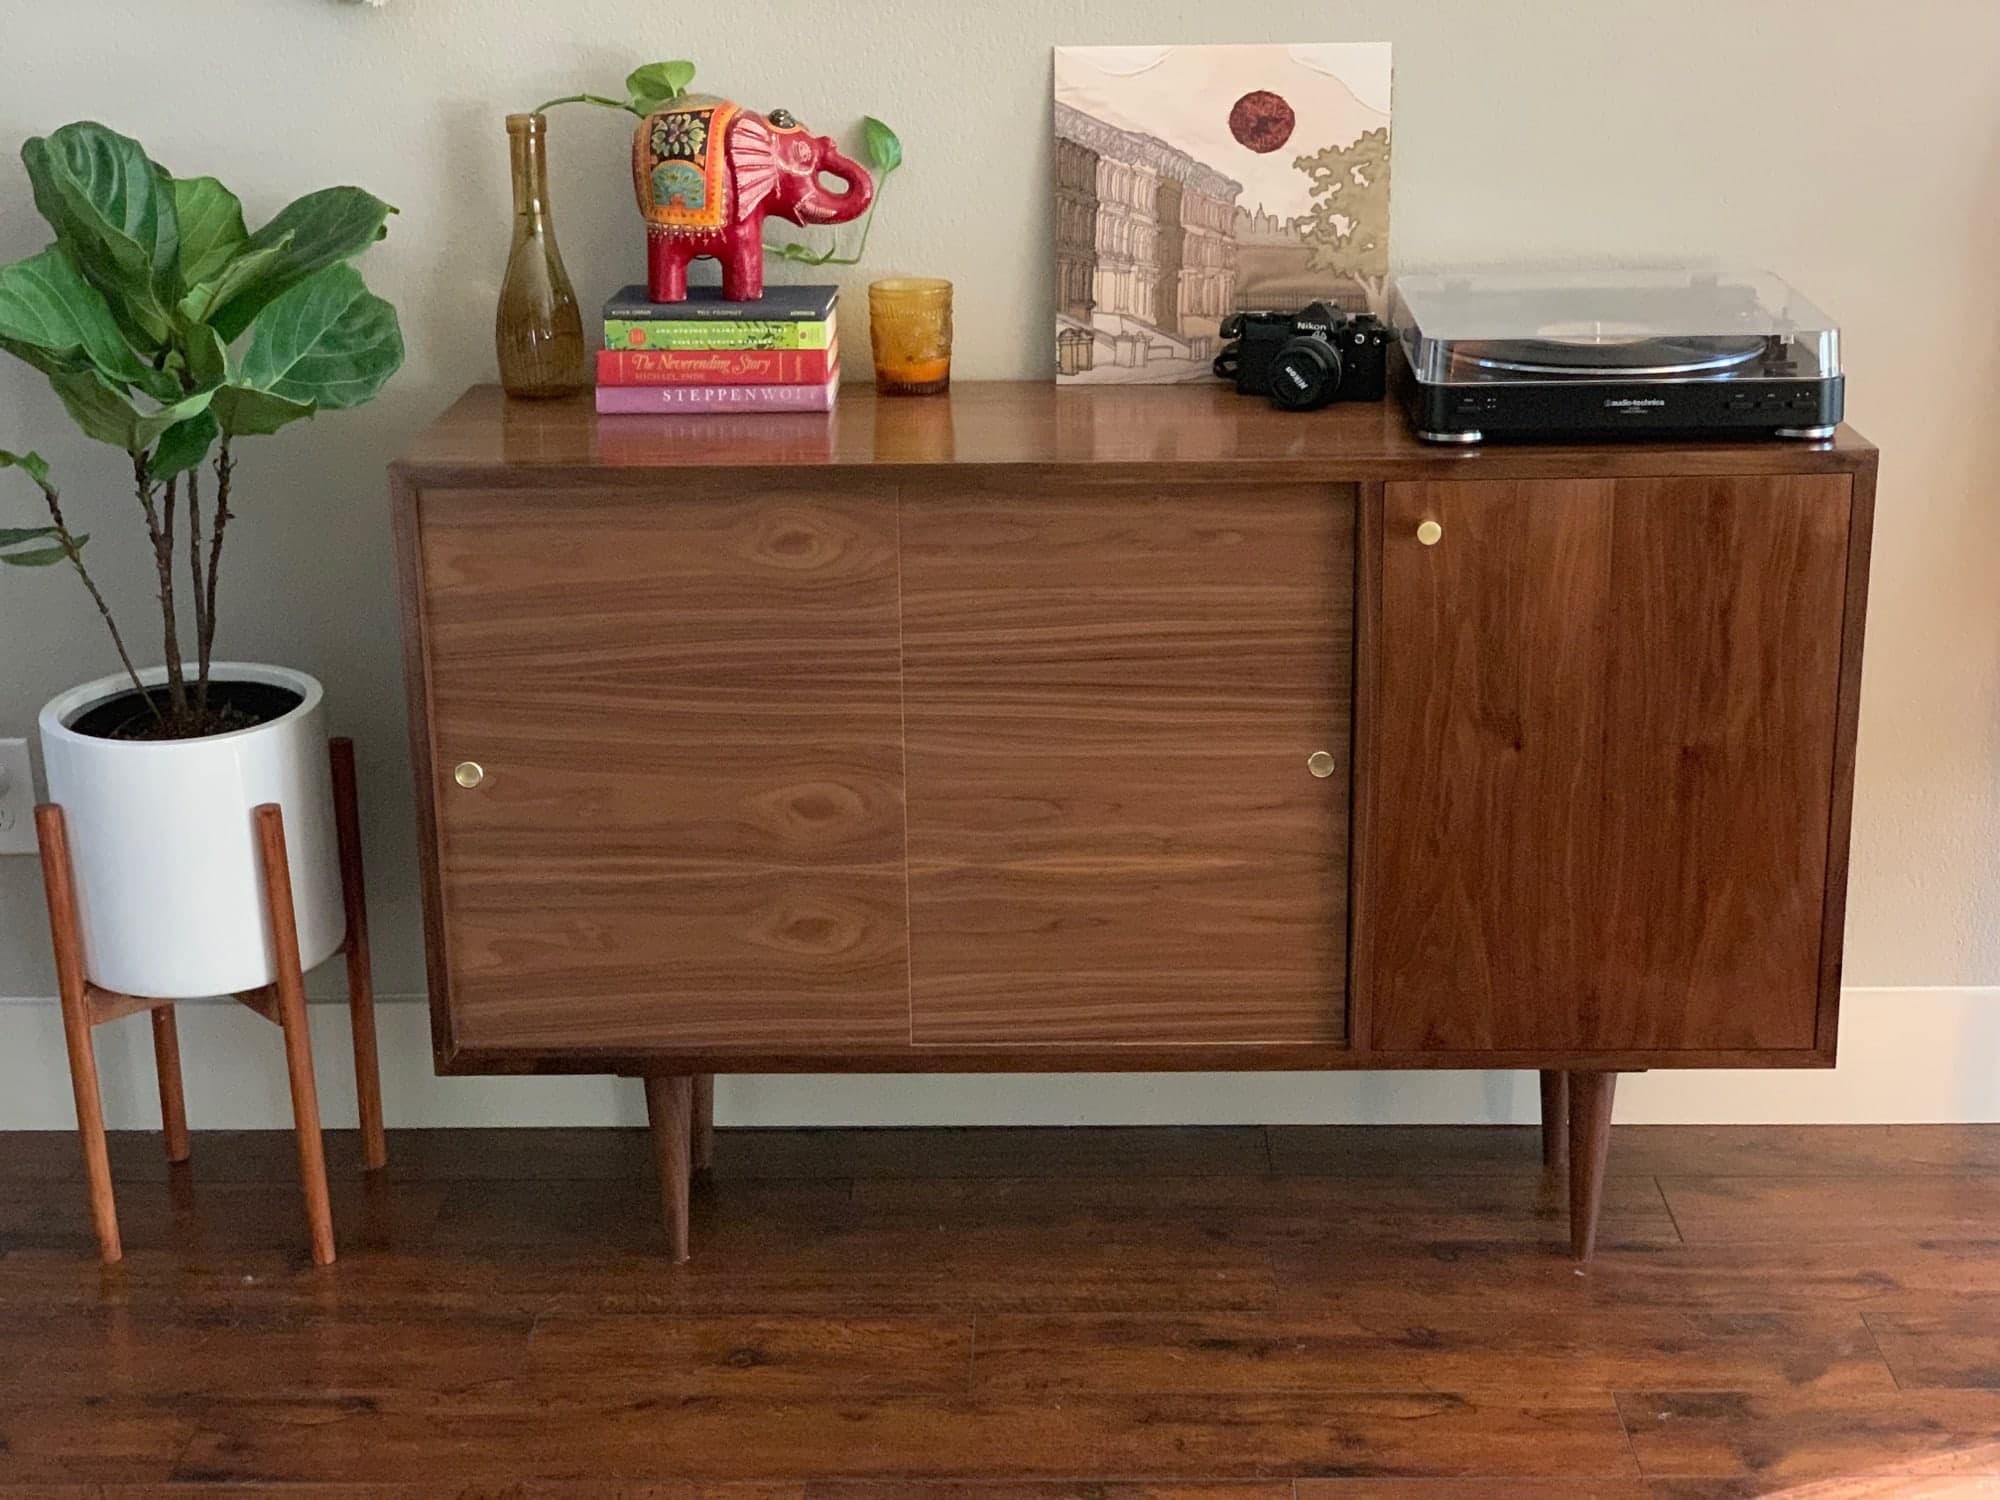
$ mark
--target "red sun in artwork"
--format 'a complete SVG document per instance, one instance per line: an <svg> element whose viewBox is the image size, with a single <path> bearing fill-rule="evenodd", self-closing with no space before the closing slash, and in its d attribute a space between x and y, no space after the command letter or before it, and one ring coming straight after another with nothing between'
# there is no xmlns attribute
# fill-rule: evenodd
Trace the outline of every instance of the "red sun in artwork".
<svg viewBox="0 0 2000 1500"><path fill-rule="evenodd" d="M1292 107L1278 94L1264 90L1255 90L1244 95L1236 101L1229 114L1229 128L1235 139L1246 148L1259 153L1269 153L1285 145L1295 129L1296 118Z"/></svg>

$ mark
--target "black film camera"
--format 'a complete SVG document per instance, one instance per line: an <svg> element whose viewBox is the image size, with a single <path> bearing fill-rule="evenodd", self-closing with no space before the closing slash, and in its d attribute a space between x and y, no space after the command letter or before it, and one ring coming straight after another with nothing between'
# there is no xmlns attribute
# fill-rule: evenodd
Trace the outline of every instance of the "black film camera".
<svg viewBox="0 0 2000 1500"><path fill-rule="evenodd" d="M1213 360L1215 375L1235 382L1239 394L1262 394L1284 410L1309 411L1334 401L1379 401L1385 397L1388 332L1372 314L1350 317L1324 303L1315 302L1298 313L1242 312L1224 319L1220 333L1232 341Z"/></svg>

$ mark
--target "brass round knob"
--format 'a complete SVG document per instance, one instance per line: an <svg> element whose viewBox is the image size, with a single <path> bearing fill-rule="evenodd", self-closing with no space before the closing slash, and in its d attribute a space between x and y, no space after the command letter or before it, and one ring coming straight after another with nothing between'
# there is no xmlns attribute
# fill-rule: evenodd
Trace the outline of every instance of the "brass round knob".
<svg viewBox="0 0 2000 1500"><path fill-rule="evenodd" d="M1427 519L1419 524L1416 531L1417 540L1424 546L1434 546L1442 539L1442 525L1435 520Z"/></svg>
<svg viewBox="0 0 2000 1500"><path fill-rule="evenodd" d="M1329 752L1323 749L1314 751L1308 756L1307 765L1309 772L1316 778L1324 779L1332 776L1336 767L1335 757Z"/></svg>
<svg viewBox="0 0 2000 1500"><path fill-rule="evenodd" d="M454 779L460 787L471 789L480 785L485 775L483 767L477 762L468 760L458 763L453 772Z"/></svg>

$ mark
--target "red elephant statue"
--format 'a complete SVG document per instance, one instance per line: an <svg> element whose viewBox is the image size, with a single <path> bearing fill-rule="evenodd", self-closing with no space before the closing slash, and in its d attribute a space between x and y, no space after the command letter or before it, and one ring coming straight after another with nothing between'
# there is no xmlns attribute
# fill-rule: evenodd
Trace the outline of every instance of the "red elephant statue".
<svg viewBox="0 0 2000 1500"><path fill-rule="evenodd" d="M646 117L635 133L633 159L636 196L648 228L648 293L655 303L686 300L688 263L701 256L720 261L723 296L733 300L755 299L763 295L763 220L771 213L799 225L838 224L858 218L873 200L874 184L866 169L840 152L831 138L812 135L784 110L773 110L768 116L719 99L688 94ZM844 191L831 191L819 181L822 171L844 182Z"/></svg>

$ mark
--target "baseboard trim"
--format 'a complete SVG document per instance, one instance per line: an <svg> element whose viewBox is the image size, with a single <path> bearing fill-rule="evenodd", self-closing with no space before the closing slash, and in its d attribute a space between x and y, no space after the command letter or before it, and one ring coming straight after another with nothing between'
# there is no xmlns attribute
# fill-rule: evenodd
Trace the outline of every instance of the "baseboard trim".
<svg viewBox="0 0 2000 1500"><path fill-rule="evenodd" d="M737 1075L717 1081L717 1122L737 1126L800 1126L1398 1123L1533 1123L1539 1107L1535 1078L1521 1072L1044 1075ZM1851 988L1843 993L1840 1066L1829 1071L1654 1071L1620 1083L1617 1118L1622 1123L1967 1123L2000 1121L2000 987ZM390 1127L642 1125L645 1105L637 1082L601 1077L439 1079L431 1072L428 1015L421 995L383 996L378 1004L385 1110ZM179 1025L191 1125L199 1128L282 1128L290 1121L282 1052L274 1029L242 1008L224 1001L186 1003ZM0 1129L69 1129L74 1120L62 1034L54 1002L46 997L0 997ZM112 1128L155 1128L159 1119L146 1021L136 1015L98 1029L97 1046L106 1117ZM353 1125L355 1108L345 1007L331 1002L311 1009L322 1109L329 1126Z"/></svg>

